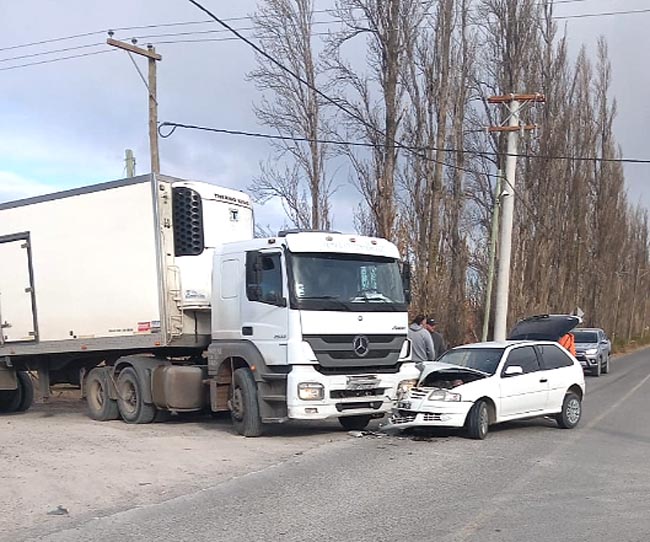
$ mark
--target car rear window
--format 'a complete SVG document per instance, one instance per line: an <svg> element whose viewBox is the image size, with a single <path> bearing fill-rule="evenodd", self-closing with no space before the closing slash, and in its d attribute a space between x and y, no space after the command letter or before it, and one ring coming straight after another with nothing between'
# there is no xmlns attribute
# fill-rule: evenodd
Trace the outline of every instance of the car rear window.
<svg viewBox="0 0 650 542"><path fill-rule="evenodd" d="M573 365L573 360L557 346L553 345L540 345L538 348L541 355L542 365L544 369L554 369L564 367L568 367Z"/></svg>

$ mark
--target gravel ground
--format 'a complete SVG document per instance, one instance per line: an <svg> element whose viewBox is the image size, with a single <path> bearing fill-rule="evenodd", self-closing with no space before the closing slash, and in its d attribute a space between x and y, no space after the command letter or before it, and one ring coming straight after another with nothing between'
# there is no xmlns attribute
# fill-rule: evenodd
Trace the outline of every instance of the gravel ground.
<svg viewBox="0 0 650 542"><path fill-rule="evenodd" d="M120 421L95 422L84 414L85 403L78 399L78 392L67 391L56 394L47 404L37 403L28 413L0 416L0 511L0 540L21 540L33 529L62 528L64 523L108 515L117 511L167 501L185 493L198 491L224 481L274 466L322 445L350 437L334 422L311 425L294 424L272 427L268 437L247 439L233 433L228 418L214 420L209 416L187 416L149 425L128 425Z"/></svg>

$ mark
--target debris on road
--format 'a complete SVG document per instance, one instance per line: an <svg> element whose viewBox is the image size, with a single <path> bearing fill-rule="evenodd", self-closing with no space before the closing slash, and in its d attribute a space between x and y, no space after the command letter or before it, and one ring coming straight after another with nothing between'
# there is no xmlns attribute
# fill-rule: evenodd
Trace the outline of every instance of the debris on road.
<svg viewBox="0 0 650 542"><path fill-rule="evenodd" d="M47 515L68 515L69 513L68 509L67 509L61 505L59 505L54 509L47 512Z"/></svg>

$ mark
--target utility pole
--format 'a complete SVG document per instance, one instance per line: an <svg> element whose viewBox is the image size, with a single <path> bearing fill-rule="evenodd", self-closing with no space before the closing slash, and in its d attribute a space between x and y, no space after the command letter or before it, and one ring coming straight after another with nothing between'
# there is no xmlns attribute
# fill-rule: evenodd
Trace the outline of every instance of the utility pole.
<svg viewBox="0 0 650 542"><path fill-rule="evenodd" d="M501 224L499 244L498 270L497 274L494 340L501 341L506 339L507 316L508 310L513 225L514 219L515 176L516 172L518 147L518 137L520 132L534 129L535 125L520 125L520 112L522 105L537 102L544 102L545 98L540 94L512 94L503 96L496 96L488 98L488 102L492 104L506 104L509 111L507 126L497 126L488 128L490 132L508 132L505 174L505 185L501 201Z"/></svg>
<svg viewBox="0 0 650 542"><path fill-rule="evenodd" d="M116 40L111 37L114 34L109 30L109 37L107 40L107 44L127 51L129 54L134 53L148 58L148 83L144 78L134 61L134 64L147 88L149 96L149 129L150 149L151 171L155 174L160 174L160 167L157 126L158 122L157 101L156 62L162 60L162 56L156 53L154 48L151 44L147 45L147 50L136 46L137 41L133 39L131 44Z"/></svg>
<svg viewBox="0 0 650 542"><path fill-rule="evenodd" d="M126 175L127 178L135 177L136 165L136 161L132 149L126 149L125 153Z"/></svg>
<svg viewBox="0 0 650 542"><path fill-rule="evenodd" d="M502 171L499 169L497 173L497 178L495 190L495 200L492 218L489 251L489 259L484 311L484 316L482 334L482 342L487 341L491 308L493 283L496 257L496 246L499 227L499 215L502 185Z"/></svg>

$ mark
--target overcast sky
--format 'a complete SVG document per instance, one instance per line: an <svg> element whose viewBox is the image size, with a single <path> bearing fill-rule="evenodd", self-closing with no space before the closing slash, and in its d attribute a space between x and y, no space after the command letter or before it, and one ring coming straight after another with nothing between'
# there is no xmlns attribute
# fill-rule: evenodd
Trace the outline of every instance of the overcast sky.
<svg viewBox="0 0 650 542"><path fill-rule="evenodd" d="M8 70L2 68L69 55L110 49L103 46L7 61L3 59L105 41L105 33L72 40L50 43L36 47L0 50L0 201L115 179L124 177L124 149L131 148L136 153L138 174L149 171L146 90L127 54L120 51ZM254 67L254 53L239 40L204 43L177 43L156 45L164 60L158 66L159 120L246 130L261 130L250 107L259 95L244 75ZM120 27L206 20L206 16L185 0L114 0L101 2L84 0L0 0L0 49L41 40ZM566 20L573 53L583 42L593 51L598 34L607 36L613 68L613 93L618 101L618 117L614 128L625 157L649 158L647 128L650 124L650 108L647 97L650 75L642 62L650 48L650 13ZM270 158L270 147L266 141L179 130L171 138L161 140L161 172L245 190L259 169L258 162ZM650 8L649 0L575 0L557 5L557 16ZM126 40L138 35L141 43L208 37L226 38L226 34L145 38L157 34L217 29L213 24L117 32L115 38ZM626 168L630 199L650 207L649 165L633 165ZM204 5L222 17L242 17L253 13L257 0L204 0ZM335 227L346 230L352 229L350 200L359 197L348 186L338 192L339 205L335 207ZM259 224L277 226L283 221L281 208L276 202L256 210ZM330 0L316 0L317 9L330 7ZM248 20L233 21L238 28L251 26ZM348 172L340 172L340 183L346 183ZM145 60L137 61L146 75Z"/></svg>

